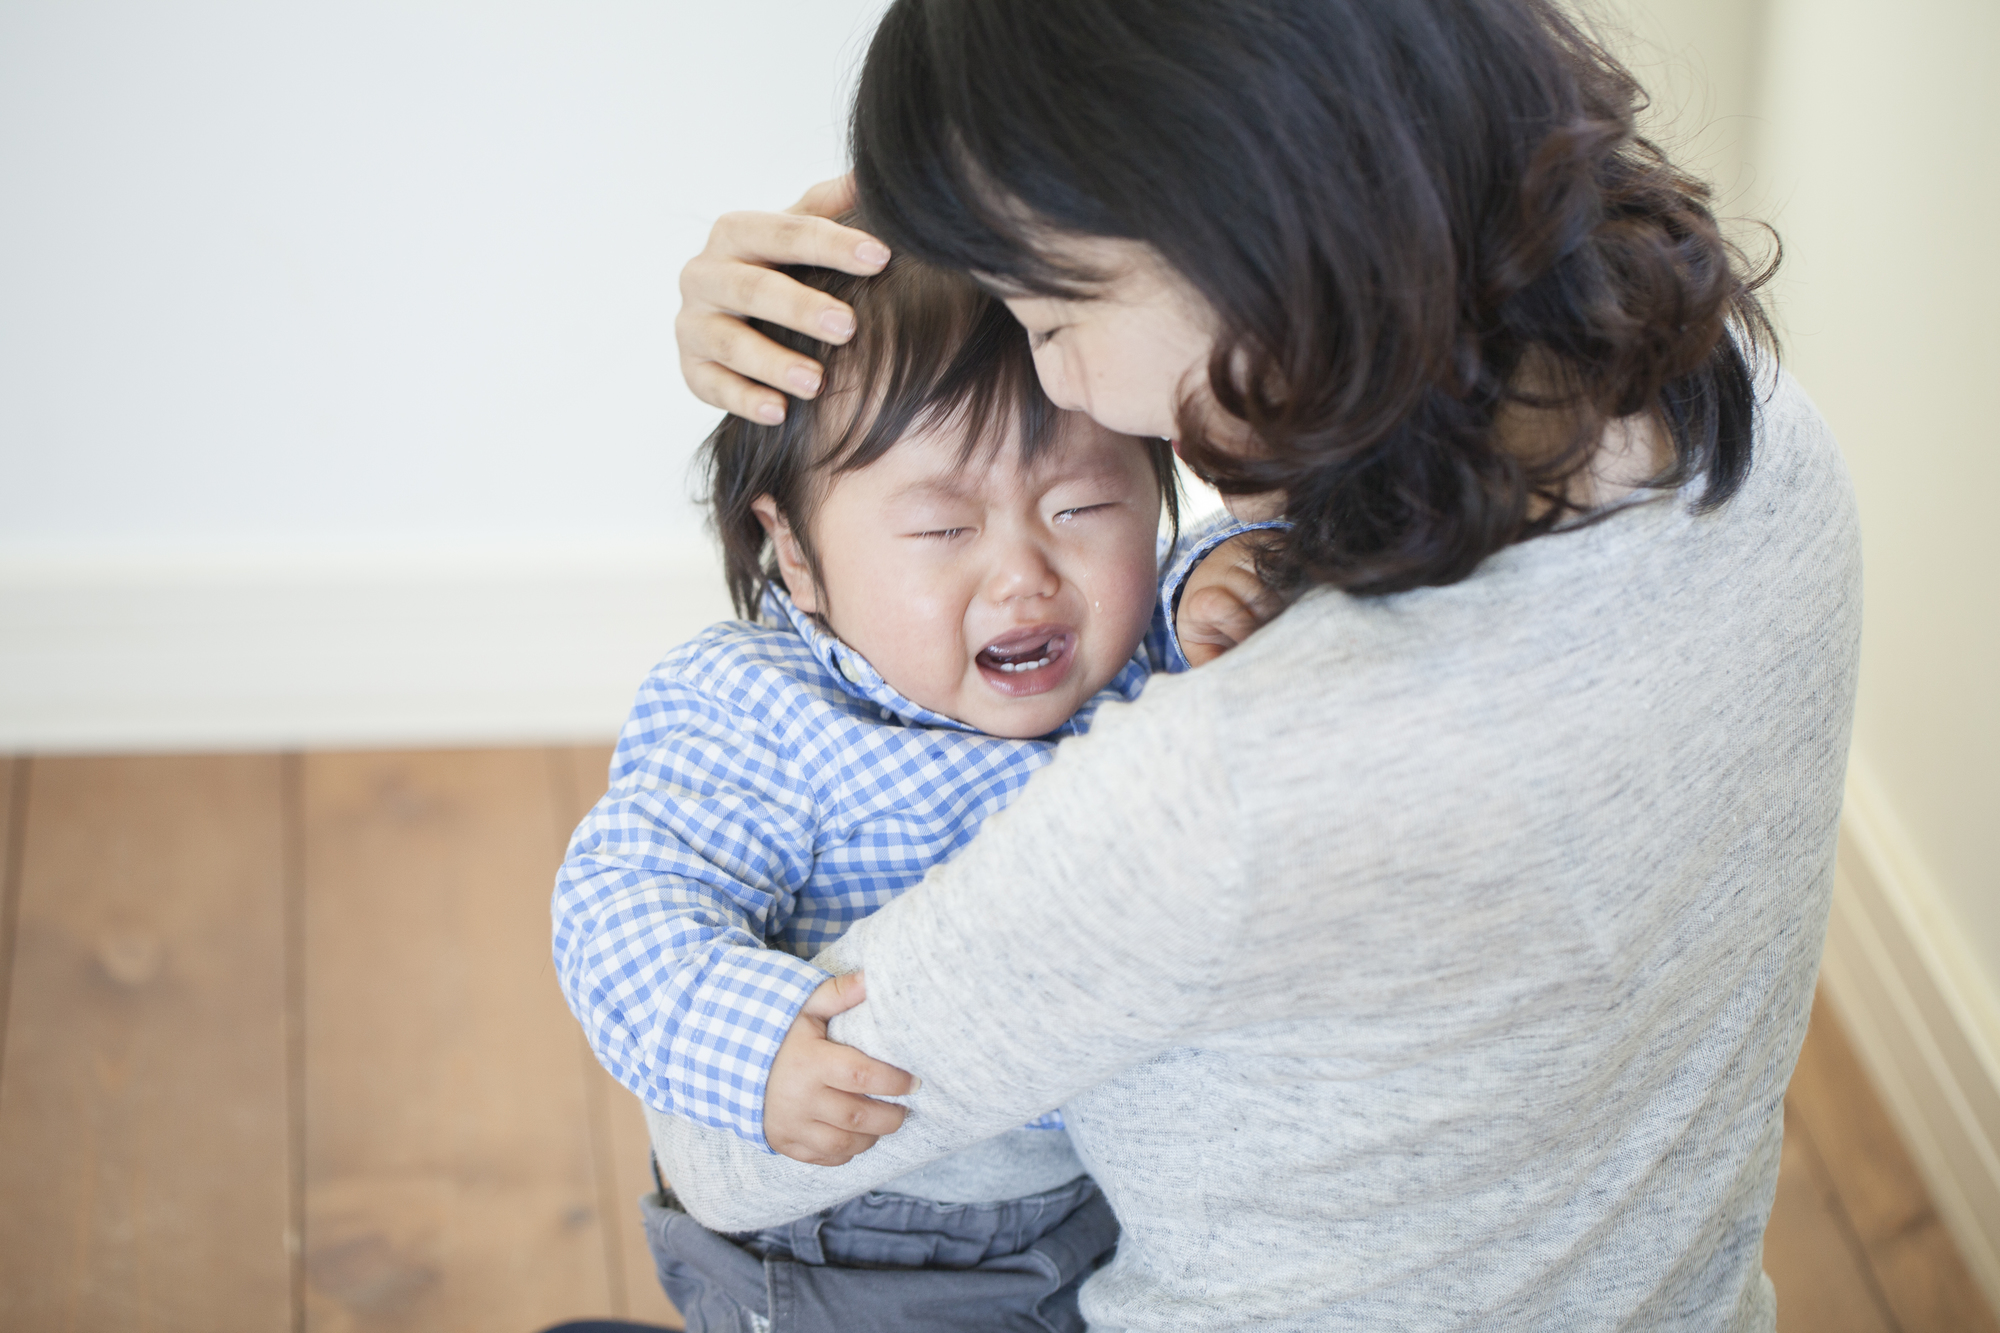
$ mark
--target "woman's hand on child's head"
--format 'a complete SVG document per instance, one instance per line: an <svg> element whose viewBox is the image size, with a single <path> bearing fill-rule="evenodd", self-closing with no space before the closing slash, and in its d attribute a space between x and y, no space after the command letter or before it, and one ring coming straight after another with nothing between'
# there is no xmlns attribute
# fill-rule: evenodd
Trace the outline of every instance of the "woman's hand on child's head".
<svg viewBox="0 0 2000 1333"><path fill-rule="evenodd" d="M866 999L865 978L858 972L832 978L813 991L782 1043L767 1080L764 1110L765 1138L774 1151L807 1164L838 1166L872 1147L879 1138L900 1128L906 1113L901 1106L877 1101L874 1097L908 1094L920 1085L910 1074L826 1038L828 1020Z"/></svg>
<svg viewBox="0 0 2000 1333"><path fill-rule="evenodd" d="M891 253L870 235L829 220L853 207L854 182L850 174L817 184L784 213L734 212L717 219L704 250L681 270L683 304L674 325L684 379L698 398L733 414L772 425L784 420L786 394L810 399L820 391L824 369L817 362L782 347L748 327L748 319L763 319L829 343L843 344L854 334L854 312L845 304L775 271L779 265L810 265L864 275L881 271Z"/></svg>
<svg viewBox="0 0 2000 1333"><path fill-rule="evenodd" d="M1190 665L1200 667L1232 649L1281 612L1290 599L1266 586L1256 573L1256 557L1264 542L1269 540L1268 529L1239 535L1217 546L1193 569L1182 589L1175 621L1176 633Z"/></svg>

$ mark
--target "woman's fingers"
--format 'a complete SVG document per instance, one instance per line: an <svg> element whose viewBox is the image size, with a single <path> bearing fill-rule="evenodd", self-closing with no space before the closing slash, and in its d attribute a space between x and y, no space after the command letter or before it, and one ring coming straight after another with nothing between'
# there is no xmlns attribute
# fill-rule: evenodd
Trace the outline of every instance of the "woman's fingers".
<svg viewBox="0 0 2000 1333"><path fill-rule="evenodd" d="M842 344L855 332L853 309L823 292L810 288L775 270L742 263L695 260L683 274L683 299L690 297L690 282L717 295L722 313L753 317L791 328L822 341Z"/></svg>
<svg viewBox="0 0 2000 1333"><path fill-rule="evenodd" d="M764 320L830 343L844 343L855 331L853 312L847 305L775 271L780 265L813 265L864 275L880 271L890 252L869 234L837 224L825 215L852 206L852 178L842 177L813 186L787 213L734 212L717 219L704 250L681 271L682 306L675 325L684 377L699 399L733 413L769 423L783 420L785 393L804 398L816 396L824 377L818 362L786 349L748 327L747 319Z"/></svg>
<svg viewBox="0 0 2000 1333"><path fill-rule="evenodd" d="M683 371L690 386L704 401L740 415L773 422L783 420L784 398L769 391L771 386L805 399L817 395L824 374L818 361L783 347L753 330L740 317L715 311L701 312L689 302L675 320ZM757 410L774 406L777 416ZM782 276L759 269L775 279Z"/></svg>
<svg viewBox="0 0 2000 1333"><path fill-rule="evenodd" d="M722 215L713 226L704 254L723 255L751 262L812 265L862 275L878 272L890 255L886 247L867 232L844 226L824 216L790 212L739 211Z"/></svg>
<svg viewBox="0 0 2000 1333"><path fill-rule="evenodd" d="M854 332L853 312L844 304L773 270L744 263L697 257L682 273L683 304L674 324L684 373L697 394L714 405L735 411L738 405L710 398L698 376L710 379L709 388L735 389L730 379L704 375L711 365L745 380L800 397L816 396L824 376L820 364L810 357L784 347L757 332L744 321L751 316L805 330L820 341L842 343ZM760 389L748 391L760 402L770 400Z"/></svg>
<svg viewBox="0 0 2000 1333"><path fill-rule="evenodd" d="M853 208L856 201L855 181L852 171L810 186L797 202L784 211L795 214L804 214L832 218Z"/></svg>
<svg viewBox="0 0 2000 1333"><path fill-rule="evenodd" d="M684 378L690 389L700 400L731 414L770 425L780 424L785 418L786 409L784 397L713 362L691 362L684 356L682 364Z"/></svg>

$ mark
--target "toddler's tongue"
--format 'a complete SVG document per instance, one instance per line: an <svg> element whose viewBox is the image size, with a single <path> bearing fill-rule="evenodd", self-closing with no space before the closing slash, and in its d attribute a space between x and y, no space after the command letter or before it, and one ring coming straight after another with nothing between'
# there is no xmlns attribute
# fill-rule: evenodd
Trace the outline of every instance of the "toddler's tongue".
<svg viewBox="0 0 2000 1333"><path fill-rule="evenodd" d="M1053 660L1056 647L1053 635L1028 642L1004 646L989 646L978 655L982 664L1010 673L1032 670L1046 665Z"/></svg>

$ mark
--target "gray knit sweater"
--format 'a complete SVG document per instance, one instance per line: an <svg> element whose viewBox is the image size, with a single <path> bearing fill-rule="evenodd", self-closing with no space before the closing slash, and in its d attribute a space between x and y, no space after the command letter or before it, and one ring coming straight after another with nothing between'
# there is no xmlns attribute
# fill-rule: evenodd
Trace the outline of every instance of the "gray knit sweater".
<svg viewBox="0 0 2000 1333"><path fill-rule="evenodd" d="M1848 483L1827 428L1787 375L1763 408L1754 470L1731 504L1697 515L1683 494L1636 504L1601 524L1503 550L1461 584L1368 601L1317 590L1216 665L1152 683L1138 704L1105 709L960 856L843 938L826 961L868 970L869 1002L835 1022L834 1035L924 1078L906 1127L841 1169L773 1158L730 1135L655 1118L663 1168L694 1215L723 1230L775 1223L854 1195L1057 1106L1126 1228L1115 1260L1086 1285L1082 1304L1094 1330L1771 1329L1775 1313L1759 1252L1778 1172L1782 1097L1801 1041L1822 943L1856 669L1860 606L1858 536Z"/></svg>

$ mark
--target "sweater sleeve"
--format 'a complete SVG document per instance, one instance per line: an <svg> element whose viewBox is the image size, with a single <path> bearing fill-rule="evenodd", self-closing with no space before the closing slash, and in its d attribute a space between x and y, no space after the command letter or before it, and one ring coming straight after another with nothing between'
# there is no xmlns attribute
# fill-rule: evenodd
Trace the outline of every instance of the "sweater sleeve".
<svg viewBox="0 0 2000 1333"><path fill-rule="evenodd" d="M1226 987L1243 940L1244 879L1230 784L1218 757L1208 695L1198 674L1157 680L1137 704L1107 706L1088 736L1067 741L1011 808L993 816L963 853L847 934L816 961L832 971L867 970L868 1001L833 1021L831 1036L921 1077L905 1126L842 1168L817 1168L756 1152L739 1140L665 1117L651 1116L656 1150L682 1204L705 1225L731 1232L772 1225L852 1197L941 1156L1019 1125L1136 1063L1246 1019Z"/></svg>

